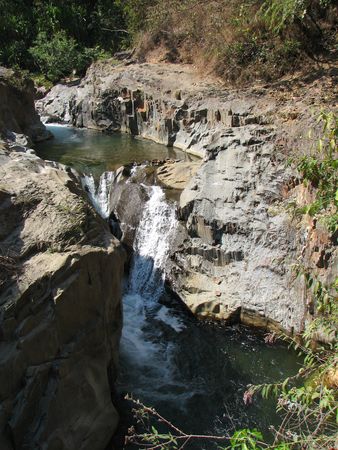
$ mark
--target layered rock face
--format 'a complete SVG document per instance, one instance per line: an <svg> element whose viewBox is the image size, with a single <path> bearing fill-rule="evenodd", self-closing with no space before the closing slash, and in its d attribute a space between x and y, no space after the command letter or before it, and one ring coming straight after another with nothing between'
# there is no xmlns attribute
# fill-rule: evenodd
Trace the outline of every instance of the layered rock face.
<svg viewBox="0 0 338 450"><path fill-rule="evenodd" d="M28 449L73 449L103 450L117 427L118 415L110 398L117 369L118 347L122 323L121 314L121 284L125 256L120 244L110 233L105 222L98 217L81 192L77 178L69 169L46 163L33 154L7 151L7 146L3 145L0 151L0 410L0 446L1 450Z"/></svg>
<svg viewBox="0 0 338 450"><path fill-rule="evenodd" d="M175 289L179 291L192 311L206 316L235 321L240 317L242 322L264 326L277 326L292 331L300 331L306 312L306 306L291 282L290 264L295 261L300 234L293 228L289 217L278 205L288 174L271 141L274 132L264 127L251 126L239 129L229 129L218 151L210 153L209 157L196 176L190 183L181 196L179 213L186 225L177 239L170 276Z"/></svg>
<svg viewBox="0 0 338 450"><path fill-rule="evenodd" d="M28 143L27 136L34 142L48 139L51 135L42 124L34 106L34 83L29 79L23 78L10 69L0 68L0 129L5 138L12 142L18 142L25 145Z"/></svg>
<svg viewBox="0 0 338 450"><path fill-rule="evenodd" d="M77 85L57 85L42 99L37 102L36 106L44 121L69 123L75 126L96 129L104 131L117 131L128 132L169 146L174 145L202 157L205 149L211 141L217 128L222 129L222 120L232 123L232 117L221 118L216 98L208 98L214 87L202 82L202 77L197 77L191 69L179 70L173 64L164 66L148 64L112 67L109 61L95 64L88 69L86 77ZM198 100L197 91L200 98L207 98L208 106L204 100ZM195 91L190 89L192 82L195 86Z"/></svg>
<svg viewBox="0 0 338 450"><path fill-rule="evenodd" d="M307 237L315 224L295 224L285 206L285 197L298 197L294 187L295 175L285 164L286 157L279 149L290 129L280 122L281 117L298 117L285 103L279 105L273 93L260 89L238 92L234 90L221 90L220 86L198 76L189 68L182 66L145 64L113 67L108 62L93 65L78 87L55 87L38 105L41 113L52 120L65 118L74 125L110 131L124 131L168 145L173 145L205 159L182 194L178 213L181 225L172 248L171 261L166 269L168 282L195 314L227 320L238 320L255 325L281 328L291 332L300 332L314 307L307 298L303 282L294 282L292 266L304 252ZM327 267L331 265L336 252L330 243L317 242L312 244L318 254L326 254L329 261ZM313 260L311 254L308 259L317 269L321 266ZM300 101L298 110L303 111L305 107ZM325 276L332 277L330 270Z"/></svg>

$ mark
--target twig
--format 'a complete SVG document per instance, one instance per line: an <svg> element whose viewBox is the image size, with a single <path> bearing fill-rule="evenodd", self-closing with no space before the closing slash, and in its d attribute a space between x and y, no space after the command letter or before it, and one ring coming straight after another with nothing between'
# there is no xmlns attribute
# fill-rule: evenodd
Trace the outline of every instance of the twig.
<svg viewBox="0 0 338 450"><path fill-rule="evenodd" d="M128 34L130 34L130 32L124 29L112 29L101 27L101 30L105 31L114 32L122 32Z"/></svg>
<svg viewBox="0 0 338 450"><path fill-rule="evenodd" d="M192 439L201 440L226 441L230 439L229 435L218 436L214 435L194 434L188 434L183 431L174 425L157 412L154 408L147 407L143 403L138 400L137 401L131 397L127 395L125 398L133 403L144 412L149 414L156 418L160 422L166 425L169 429L173 430L178 434L172 437L177 441L185 440L184 441L180 448L183 449L186 444ZM166 441L155 445L151 444L142 444L149 450L157 450L163 448L168 444L172 443L172 440L168 440ZM136 434L130 437L132 443L134 439L146 439L152 435L146 434ZM140 446L140 443L135 440L134 443Z"/></svg>
<svg viewBox="0 0 338 450"><path fill-rule="evenodd" d="M188 438L187 439L178 450L182 450L190 440L191 438L190 437Z"/></svg>

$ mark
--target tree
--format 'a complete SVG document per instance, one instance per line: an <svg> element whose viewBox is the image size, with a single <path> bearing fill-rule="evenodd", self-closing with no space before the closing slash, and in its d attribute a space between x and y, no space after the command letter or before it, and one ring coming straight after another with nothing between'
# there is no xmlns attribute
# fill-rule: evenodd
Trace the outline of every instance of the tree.
<svg viewBox="0 0 338 450"><path fill-rule="evenodd" d="M118 50L125 39L125 34L119 31L126 28L125 22L124 3L117 0L0 0L1 13L0 18L0 65L42 72L54 81L63 76L69 75L74 68L82 71L92 60L96 56L105 52L111 54ZM65 55L68 47L69 56Z"/></svg>
<svg viewBox="0 0 338 450"><path fill-rule="evenodd" d="M87 55L79 49L76 41L72 38L68 37L64 31L60 31L54 34L52 38L48 38L46 32L40 32L29 51L32 56L35 63L44 74L53 82L69 74L73 71L82 71L88 62Z"/></svg>

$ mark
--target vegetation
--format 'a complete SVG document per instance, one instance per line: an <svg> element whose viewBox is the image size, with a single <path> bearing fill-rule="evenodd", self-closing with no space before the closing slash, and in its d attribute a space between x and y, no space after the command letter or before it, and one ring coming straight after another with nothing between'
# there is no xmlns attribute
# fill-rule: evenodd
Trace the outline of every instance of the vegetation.
<svg viewBox="0 0 338 450"><path fill-rule="evenodd" d="M215 436L209 435L200 435L188 434L170 422L162 416L153 408L149 408L140 402L127 395L126 399L132 402L134 406L133 412L137 420L138 426L147 431L138 434L133 426L129 430L129 434L126 438L126 444L130 443L138 446L139 449L158 450L172 450L183 449L189 442L196 441L214 441L220 443L228 442L230 445L226 447L217 447L221 450L258 450L263 438L262 434L257 430L244 429L237 431L232 435ZM158 432L153 423L165 428L168 431Z"/></svg>
<svg viewBox="0 0 338 450"><path fill-rule="evenodd" d="M209 2L202 2L198 0L143 1L143 20L139 29L143 34L139 51L141 56L160 47L164 49L163 58L171 62L180 61L200 63L205 71L206 65L224 79L243 82L259 78L269 80L275 79L301 66L305 59L316 59L334 46L335 16L334 2L327 0L220 0Z"/></svg>
<svg viewBox="0 0 338 450"><path fill-rule="evenodd" d="M163 58L169 61L200 62L226 79L245 81L257 78L274 79L296 68L305 57L317 58L335 45L336 7L333 0L217 0L210 2L195 0L22 0L0 0L1 13L0 22L0 64L41 73L53 82L72 73L82 74L92 60L111 55L118 50L134 45L138 47L138 55L141 59L155 48L164 50Z"/></svg>
<svg viewBox="0 0 338 450"><path fill-rule="evenodd" d="M7 66L29 70L33 72L41 72L50 79L54 81L75 71L80 75L92 60L108 53L110 54L118 50L122 44L124 37L123 29L125 22L121 2L116 0L0 0L0 7L2 12L0 18L0 64Z"/></svg>
<svg viewBox="0 0 338 450"><path fill-rule="evenodd" d="M322 136L319 140L317 145L310 154L302 157L296 161L296 166L302 177L303 183L314 192L314 201L297 210L298 213L307 214L317 218L326 224L329 230L334 234L338 229L338 137L338 117L332 112L328 113L322 112L318 120L323 123L323 129Z"/></svg>
<svg viewBox="0 0 338 450"><path fill-rule="evenodd" d="M45 32L40 32L29 51L41 72L45 74L48 79L52 81L56 81L72 73L79 73L94 60L105 54L98 48L80 48L74 39L67 36L64 30L54 33L50 40Z"/></svg>
<svg viewBox="0 0 338 450"><path fill-rule="evenodd" d="M277 32L279 32L291 24L303 21L307 18L309 19L317 26L316 20L314 16L314 7L317 6L324 8L328 7L332 1L328 0L319 0L316 5L314 1L310 0L286 0L282 1L278 0L266 0L263 4L261 10L263 16L266 20L270 28Z"/></svg>

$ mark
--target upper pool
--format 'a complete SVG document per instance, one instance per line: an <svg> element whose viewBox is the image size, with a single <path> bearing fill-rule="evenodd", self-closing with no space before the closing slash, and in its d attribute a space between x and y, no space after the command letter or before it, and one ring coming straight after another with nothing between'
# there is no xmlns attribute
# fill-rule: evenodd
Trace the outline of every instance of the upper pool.
<svg viewBox="0 0 338 450"><path fill-rule="evenodd" d="M113 171L122 165L134 162L139 163L156 159L171 159L192 160L197 158L177 149L169 148L160 144L121 133L107 134L94 130L73 128L65 126L55 125L48 125L47 129L53 133L54 139L42 142L36 145L36 153L43 159L56 161L73 167L80 172L85 173L91 173L96 177L100 176L104 171Z"/></svg>

